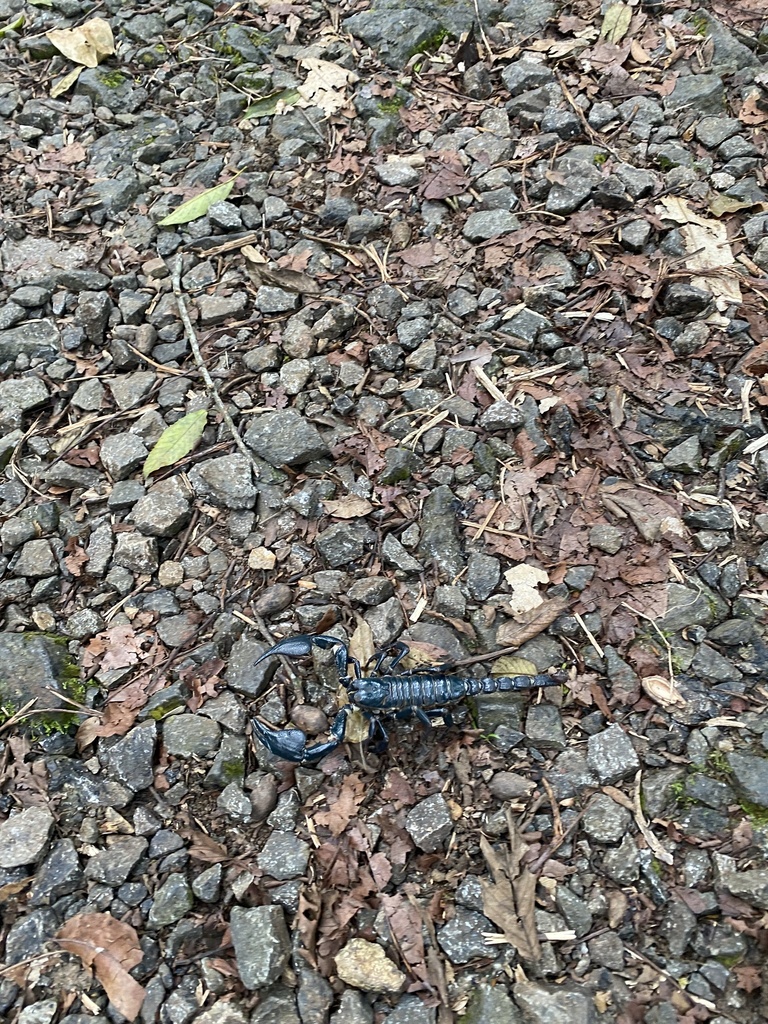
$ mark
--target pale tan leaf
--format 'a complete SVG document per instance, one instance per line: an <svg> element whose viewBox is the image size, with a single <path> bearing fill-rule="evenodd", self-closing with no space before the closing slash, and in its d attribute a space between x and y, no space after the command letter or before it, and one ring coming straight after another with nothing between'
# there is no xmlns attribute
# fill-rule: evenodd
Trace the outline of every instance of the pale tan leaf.
<svg viewBox="0 0 768 1024"><path fill-rule="evenodd" d="M508 604L513 615L523 614L531 611L543 603L543 598L537 589L539 585L547 583L549 579L547 573L533 566L522 563L507 570L504 574L504 578L511 587L513 592Z"/></svg>
<svg viewBox="0 0 768 1024"><path fill-rule="evenodd" d="M349 642L349 653L354 658L363 666L367 665L372 659L375 652L375 647L373 639L373 634L370 626L364 619L360 618Z"/></svg>
<svg viewBox="0 0 768 1024"><path fill-rule="evenodd" d="M365 498L352 495L348 495L338 499L327 499L322 503L327 512L335 518L346 519L364 517L373 511L373 505Z"/></svg>
<svg viewBox="0 0 768 1024"><path fill-rule="evenodd" d="M492 665L490 671L492 676L501 676L512 677L520 675L533 675L537 674L536 666L530 661L526 659L512 656L503 656L495 661Z"/></svg>
<svg viewBox="0 0 768 1024"><path fill-rule="evenodd" d="M736 262L728 237L726 225L710 218L704 218L695 213L683 197L669 195L661 198L660 203L664 210L665 217L680 225L680 230L688 254L685 265L689 271L703 273L691 279L691 284L713 295L718 309L722 311L732 304L741 304L742 298L739 283L734 270Z"/></svg>
<svg viewBox="0 0 768 1024"><path fill-rule="evenodd" d="M84 65L78 65L67 74L54 83L50 91L51 98L55 98L66 93L71 86L77 81L84 68Z"/></svg>
<svg viewBox="0 0 768 1024"><path fill-rule="evenodd" d="M47 38L65 57L81 65L94 69L105 57L115 53L114 39L110 25L105 19L94 18L80 26L68 29L53 29L45 33Z"/></svg>
<svg viewBox="0 0 768 1024"><path fill-rule="evenodd" d="M668 679L658 675L654 675L641 678L641 685L643 690L650 699L664 707L685 706L686 702L676 685Z"/></svg>
<svg viewBox="0 0 768 1024"><path fill-rule="evenodd" d="M637 40L632 40L630 44L630 52L632 57L636 63L644 64L651 61L651 56Z"/></svg>
<svg viewBox="0 0 768 1024"><path fill-rule="evenodd" d="M305 82L299 86L298 91L305 105L318 106L330 117L348 104L347 87L358 80L358 76L353 72L335 63L311 57L301 59L301 66L309 72Z"/></svg>

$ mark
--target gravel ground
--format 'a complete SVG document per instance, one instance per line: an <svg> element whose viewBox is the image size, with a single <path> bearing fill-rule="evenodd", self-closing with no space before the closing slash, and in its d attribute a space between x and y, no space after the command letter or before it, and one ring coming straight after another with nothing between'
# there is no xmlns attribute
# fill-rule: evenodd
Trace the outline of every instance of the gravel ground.
<svg viewBox="0 0 768 1024"><path fill-rule="evenodd" d="M438 1024L663 1024L765 1020L768 858L768 444L768 342L768 26L763 3L565 5L548 0L338 3L140 4L127 0L0 0L0 154L3 176L0 294L0 905L0 1018L12 1024ZM250 719L323 739L339 705L334 650L258 661L281 638L330 634L362 662L404 640L409 670L450 663L462 679L564 671L565 684L473 698L431 731L405 720L388 721L389 746L367 742L354 715L344 743L315 765L281 762L255 737Z"/></svg>

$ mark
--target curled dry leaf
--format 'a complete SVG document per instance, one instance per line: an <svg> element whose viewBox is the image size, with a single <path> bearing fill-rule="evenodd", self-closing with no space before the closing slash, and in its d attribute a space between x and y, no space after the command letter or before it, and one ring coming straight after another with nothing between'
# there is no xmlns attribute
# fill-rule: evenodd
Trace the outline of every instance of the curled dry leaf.
<svg viewBox="0 0 768 1024"><path fill-rule="evenodd" d="M110 25L104 18L94 18L77 27L66 29L52 29L45 34L61 54L78 64L94 69L106 57L115 53L114 39Z"/></svg>
<svg viewBox="0 0 768 1024"><path fill-rule="evenodd" d="M269 266L269 260L254 246L250 244L242 246L241 251L246 259L246 264L249 275L255 286L259 287L264 284L282 288L299 294L316 295L321 291L319 283L308 275L299 271L288 268Z"/></svg>
<svg viewBox="0 0 768 1024"><path fill-rule="evenodd" d="M139 1014L145 995L145 989L127 972L142 961L143 955L135 929L126 923L118 920L108 913L78 914L68 920L56 935L56 939L63 948L77 957L87 966L92 968L114 1008L129 1020L135 1020Z"/></svg>
<svg viewBox="0 0 768 1024"><path fill-rule="evenodd" d="M659 675L653 675L641 678L641 686L646 695L652 700L664 707L685 706L687 703L674 683Z"/></svg>
<svg viewBox="0 0 768 1024"><path fill-rule="evenodd" d="M569 603L563 598L553 598L544 601L537 607L527 613L516 616L516 621L502 622L497 633L497 641L500 646L507 647L519 646L536 636L549 626L555 619L567 609Z"/></svg>
<svg viewBox="0 0 768 1024"><path fill-rule="evenodd" d="M353 72L335 63L311 57L301 59L301 66L309 72L305 82L297 88L302 100L297 101L299 105L311 104L319 107L330 117L348 104L347 87L358 80L358 76Z"/></svg>
<svg viewBox="0 0 768 1024"><path fill-rule="evenodd" d="M679 509L673 500L647 489L637 487L623 481L613 484L600 487L600 498L607 509L622 518L629 518L633 523L645 541L651 542L663 539L684 541L689 534L678 513Z"/></svg>

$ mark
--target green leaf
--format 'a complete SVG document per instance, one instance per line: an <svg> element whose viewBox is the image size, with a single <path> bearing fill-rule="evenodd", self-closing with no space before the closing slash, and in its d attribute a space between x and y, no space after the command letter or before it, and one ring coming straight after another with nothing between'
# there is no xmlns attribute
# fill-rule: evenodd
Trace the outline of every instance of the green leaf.
<svg viewBox="0 0 768 1024"><path fill-rule="evenodd" d="M280 105L285 106L291 106L301 99L301 94L295 89L282 89L259 99L247 107L243 114L243 120L252 119L274 115Z"/></svg>
<svg viewBox="0 0 768 1024"><path fill-rule="evenodd" d="M0 38L2 38L10 31L17 31L23 27L25 19L23 14L21 14L11 23L1 28L0 29Z"/></svg>
<svg viewBox="0 0 768 1024"><path fill-rule="evenodd" d="M27 0L32 6L45 7L53 7L53 0Z"/></svg>
<svg viewBox="0 0 768 1024"><path fill-rule="evenodd" d="M629 28L633 12L630 7L622 3L611 4L606 12L601 30L600 37L606 39L608 43L618 44L626 34Z"/></svg>
<svg viewBox="0 0 768 1024"><path fill-rule="evenodd" d="M202 192L178 207L171 213L158 222L158 226L167 226L185 224L204 216L213 203L225 200L231 192L235 181L242 171L238 171L232 178L227 181Z"/></svg>
<svg viewBox="0 0 768 1024"><path fill-rule="evenodd" d="M190 453L199 442L205 428L208 414L206 410L197 410L186 415L171 425L163 432L144 463L143 474L146 477L162 468L173 465Z"/></svg>

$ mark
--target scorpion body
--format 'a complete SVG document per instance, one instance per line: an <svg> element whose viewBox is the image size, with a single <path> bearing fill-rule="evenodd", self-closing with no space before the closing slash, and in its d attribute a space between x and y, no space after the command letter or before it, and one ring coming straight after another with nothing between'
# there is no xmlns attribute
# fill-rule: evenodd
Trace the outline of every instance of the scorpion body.
<svg viewBox="0 0 768 1024"><path fill-rule="evenodd" d="M438 667L394 672L410 649L399 641L374 656L374 675L363 676L360 663L349 655L347 645L334 636L300 636L284 639L261 655L256 664L274 655L299 656L310 653L312 646L327 650L335 649L335 659L341 682L346 688L349 702L340 708L329 729L333 739L307 747L307 735L298 729L270 730L255 718L252 723L255 733L272 753L286 760L302 764L314 763L337 747L344 740L348 716L357 708L370 719L369 740L379 735L382 743L386 743L387 735L377 715L381 714L403 717L415 716L427 727L431 726L430 718L440 716L450 721L447 706L481 693L520 691L561 684L566 680L563 673L475 678L443 674ZM379 674L386 659L390 661L388 673Z"/></svg>

